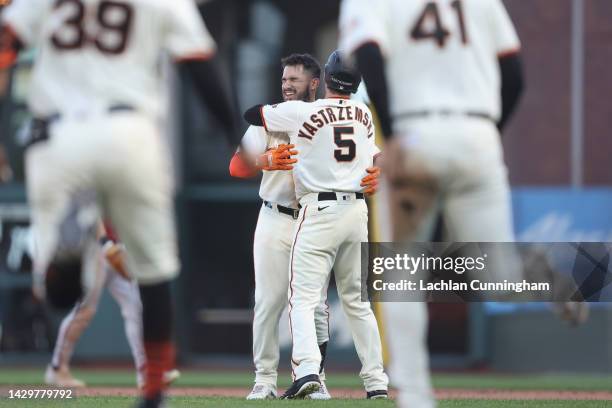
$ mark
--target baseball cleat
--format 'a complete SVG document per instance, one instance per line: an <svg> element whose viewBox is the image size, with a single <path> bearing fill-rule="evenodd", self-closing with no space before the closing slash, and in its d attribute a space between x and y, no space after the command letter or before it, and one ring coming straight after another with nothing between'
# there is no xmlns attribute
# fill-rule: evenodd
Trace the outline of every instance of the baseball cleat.
<svg viewBox="0 0 612 408"><path fill-rule="evenodd" d="M388 391L386 390L376 390L372 391L367 391L367 399L388 399Z"/></svg>
<svg viewBox="0 0 612 408"><path fill-rule="evenodd" d="M168 371L164 372L163 377L163 382L166 387L170 385L180 378L181 374L179 370L175 369ZM145 383L145 379L146 375L144 370L139 370L137 373L137 387L140 389L144 389Z"/></svg>
<svg viewBox="0 0 612 408"><path fill-rule="evenodd" d="M163 377L163 381L166 386L170 385L174 382L180 378L181 374L179 370L178 369L174 369L169 371L164 372Z"/></svg>
<svg viewBox="0 0 612 408"><path fill-rule="evenodd" d="M136 408L166 408L168 407L162 394L158 394L156 397L152 398L141 398L137 403Z"/></svg>
<svg viewBox="0 0 612 408"><path fill-rule="evenodd" d="M309 395L306 396L305 399L320 400L328 400L332 399L332 398L324 382L325 381L321 381L320 387L318 391L314 392Z"/></svg>
<svg viewBox="0 0 612 408"><path fill-rule="evenodd" d="M77 379L72 376L69 370L54 369L51 365L48 365L45 374L45 384L66 388L83 388L86 384L82 381Z"/></svg>
<svg viewBox="0 0 612 408"><path fill-rule="evenodd" d="M277 399L277 394L276 387L269 384L256 383L250 393L246 398L246 400L260 400Z"/></svg>
<svg viewBox="0 0 612 408"><path fill-rule="evenodd" d="M281 399L303 399L319 390L321 386L321 383L317 374L311 374L313 375L308 375L294 381L292 385L285 392L281 397Z"/></svg>

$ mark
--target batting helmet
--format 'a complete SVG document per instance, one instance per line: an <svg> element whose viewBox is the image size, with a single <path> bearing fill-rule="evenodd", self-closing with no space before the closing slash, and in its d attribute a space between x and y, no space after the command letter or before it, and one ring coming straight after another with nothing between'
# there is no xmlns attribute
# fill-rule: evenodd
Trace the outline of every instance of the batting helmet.
<svg viewBox="0 0 612 408"><path fill-rule="evenodd" d="M325 67L325 81L328 88L342 92L355 93L361 81L361 75L358 70L347 62L345 58L342 57L340 52L336 49L329 57Z"/></svg>
<svg viewBox="0 0 612 408"><path fill-rule="evenodd" d="M46 298L49 303L54 307L62 310L72 308L78 300L82 298L84 292L81 275L82 263L80 255L75 254L68 256L56 257L51 263L45 276Z"/></svg>

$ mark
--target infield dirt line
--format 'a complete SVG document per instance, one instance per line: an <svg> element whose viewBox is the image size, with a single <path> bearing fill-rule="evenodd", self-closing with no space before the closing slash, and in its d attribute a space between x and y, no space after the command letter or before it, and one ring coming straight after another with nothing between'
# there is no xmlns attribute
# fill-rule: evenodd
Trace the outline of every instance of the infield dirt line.
<svg viewBox="0 0 612 408"><path fill-rule="evenodd" d="M541 390L510 390L488 389L477 390L463 389L436 389L436 398L441 400L456 399L510 400L589 400L612 401L612 392L602 391L563 391ZM169 393L174 396L205 397L215 396L228 397L245 397L250 390L246 388L224 387L176 387L170 389ZM136 396L140 394L136 388L117 387L89 387L76 390L77 396ZM365 398L365 391L358 389L330 388L331 396L338 398L360 399ZM395 396L396 392L392 391L391 396Z"/></svg>

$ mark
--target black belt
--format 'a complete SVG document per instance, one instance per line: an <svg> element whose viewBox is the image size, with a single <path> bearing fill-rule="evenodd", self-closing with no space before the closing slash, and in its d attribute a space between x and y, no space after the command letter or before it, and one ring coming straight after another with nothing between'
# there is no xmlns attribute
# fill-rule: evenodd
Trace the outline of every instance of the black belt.
<svg viewBox="0 0 612 408"><path fill-rule="evenodd" d="M299 210L291 208L276 204L276 207L279 212L290 216L295 219L297 219L299 215ZM264 200L264 205L269 208L273 209L274 208L274 204L268 201Z"/></svg>
<svg viewBox="0 0 612 408"><path fill-rule="evenodd" d="M420 118L437 115L438 116L464 116L483 119L488 120L494 123L496 122L494 118L489 114L484 112L470 111L439 110L424 110L420 111L410 111L398 114L394 116L394 119Z"/></svg>
<svg viewBox="0 0 612 408"><path fill-rule="evenodd" d="M331 192L319 192L318 195L318 201L322 201L339 200L338 195L342 196L343 193L339 193ZM359 192L355 193L354 192L356 199L364 199L364 194ZM351 193L344 193L345 194L353 194Z"/></svg>
<svg viewBox="0 0 612 408"><path fill-rule="evenodd" d="M57 113L41 118L36 118L32 119L30 132L30 136L24 147L27 148L35 144L49 139L49 125L58 120L61 119L62 115ZM122 104L116 104L108 107L106 112L111 113L126 112L136 110L133 106Z"/></svg>

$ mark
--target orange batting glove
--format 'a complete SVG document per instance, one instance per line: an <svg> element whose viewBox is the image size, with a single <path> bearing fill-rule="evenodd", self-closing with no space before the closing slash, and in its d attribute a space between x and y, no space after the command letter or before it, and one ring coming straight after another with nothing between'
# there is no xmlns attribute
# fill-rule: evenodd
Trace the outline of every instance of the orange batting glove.
<svg viewBox="0 0 612 408"><path fill-rule="evenodd" d="M380 175L380 168L376 166L373 166L366 169L368 175L361 179L361 186L364 187L363 193L368 196L374 195L377 191L378 187L378 179Z"/></svg>
<svg viewBox="0 0 612 408"><path fill-rule="evenodd" d="M277 148L268 150L265 154L257 157L255 162L256 166L264 170L270 171L275 170L293 170L293 164L297 162L297 159L291 157L298 154L298 151L292 149L296 146L292 144L280 144Z"/></svg>

